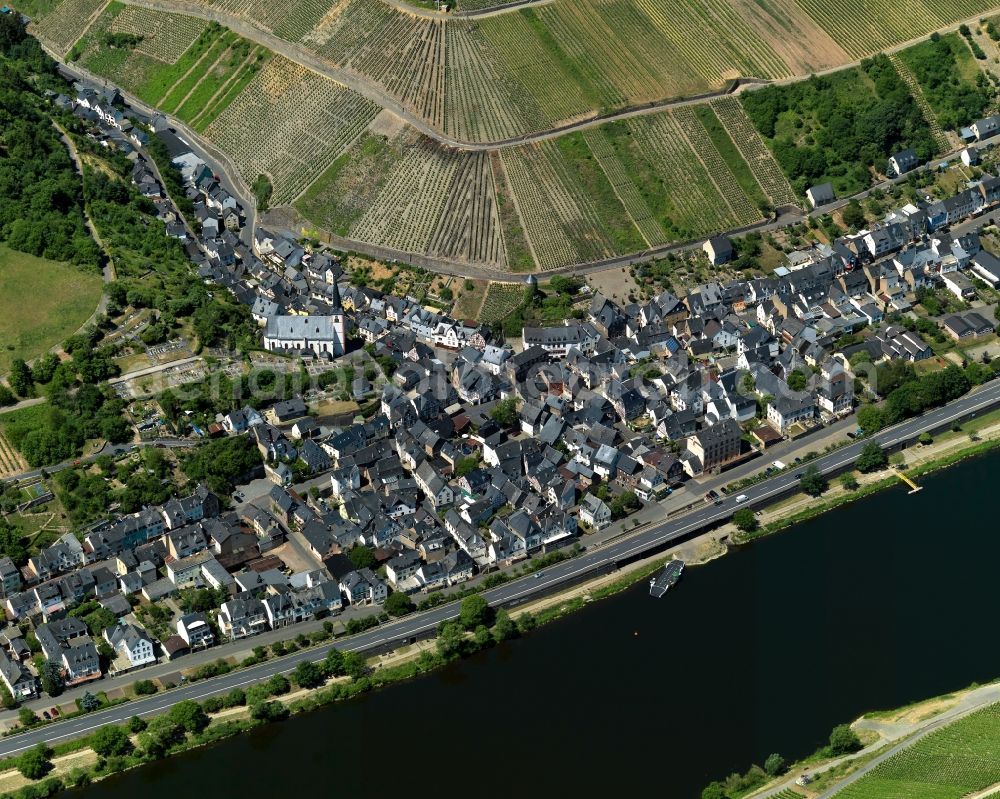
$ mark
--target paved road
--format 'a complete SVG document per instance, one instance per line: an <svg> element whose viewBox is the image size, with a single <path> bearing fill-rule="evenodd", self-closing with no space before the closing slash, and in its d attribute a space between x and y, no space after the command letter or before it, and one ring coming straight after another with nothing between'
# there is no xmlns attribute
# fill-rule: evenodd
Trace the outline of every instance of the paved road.
<svg viewBox="0 0 1000 799"><path fill-rule="evenodd" d="M128 451L136 446L151 446L175 449L195 446L202 440L174 439L157 439L143 442L139 445L135 445L131 443L113 444L107 443L98 451L88 456L65 461L60 463L3 478L3 482L10 482L39 477L43 471L50 475L76 465L91 463L102 455L116 456Z"/></svg>
<svg viewBox="0 0 1000 799"><path fill-rule="evenodd" d="M674 521L663 520L618 540L588 548L583 554L502 586L482 593L493 606L515 606L533 596L552 592L589 574L614 568L617 564L648 554L701 530L729 519L736 508L762 506L781 494L794 490L796 481L794 475L786 472L745 490L748 499L741 505L729 497L720 505L705 505ZM121 723L136 714L152 715L184 699L200 699L265 679L276 673L288 673L300 661L322 659L332 645L327 644L206 681L187 685L156 696L140 699L79 718L68 720L0 740L0 757L13 755L41 741L52 743L83 735L104 724ZM886 448L914 440L923 431L941 429L1000 405L1000 381L994 381L979 390L948 405L883 431L873 438ZM383 649L429 633L442 621L458 617L458 605L453 603L397 620L338 642L337 648L348 651L369 651ZM865 442L855 443L813 461L824 473L837 473L855 460Z"/></svg>

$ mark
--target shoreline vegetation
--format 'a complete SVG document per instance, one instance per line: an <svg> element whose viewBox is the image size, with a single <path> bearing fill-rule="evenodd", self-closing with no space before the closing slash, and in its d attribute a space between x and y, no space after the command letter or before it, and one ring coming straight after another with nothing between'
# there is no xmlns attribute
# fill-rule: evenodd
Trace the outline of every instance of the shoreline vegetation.
<svg viewBox="0 0 1000 799"><path fill-rule="evenodd" d="M624 591L655 574L670 557L681 556L689 566L702 565L728 553L730 547L743 546L899 483L899 477L882 472L858 476L858 488L850 489L840 481L824 492L824 501L799 493L760 511L761 524L753 532L741 533L731 521L664 552L629 564L620 569L515 608L493 610L477 592L463 593L459 620L439 624L437 637L370 658L334 649L323 662L300 664L288 677L278 675L261 683L198 702L178 702L167 713L145 720L135 717L127 725L100 727L92 735L50 746L40 745L6 761L7 768L0 772L0 796L11 799L33 799L52 795L65 788L81 786L129 769L305 712L422 675L497 644L513 639L586 606ZM995 410L891 458L893 466L916 478L1000 448L1000 410ZM747 796L775 783L777 776L838 761L826 774L839 779L878 753L868 749L841 764L838 759L875 741L869 732L859 738L848 725L839 725L838 740L790 767L769 758L769 770L753 765L745 775L732 775L726 783L710 783L708 796L729 799ZM321 645L332 638L332 625L324 634L254 649L254 654L237 665L218 660L218 673L249 665L311 645ZM21 718L25 729L43 723L28 711ZM902 711L877 711L862 718L875 718Z"/></svg>

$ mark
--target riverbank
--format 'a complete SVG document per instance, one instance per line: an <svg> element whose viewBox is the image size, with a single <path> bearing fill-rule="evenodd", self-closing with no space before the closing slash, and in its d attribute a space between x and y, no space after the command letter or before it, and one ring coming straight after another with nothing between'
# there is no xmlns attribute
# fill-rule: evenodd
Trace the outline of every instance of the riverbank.
<svg viewBox="0 0 1000 799"><path fill-rule="evenodd" d="M727 537L733 533L732 525L726 525L685 543L653 558L629 564L617 571L551 596L538 599L517 607L510 612L524 633L540 624L571 615L577 610L604 598L623 593L629 587L648 578L668 556L677 555L690 564L714 560L727 551ZM372 671L361 679L327 685L314 694L298 696L293 700L283 695L268 699L283 702L294 713L367 693L375 688L410 680L416 676L426 674L454 661L453 657L437 657L437 643L426 643L396 655L371 658L368 663ZM968 433L940 435L935 444L910 450L907 454L908 463L917 459L954 462L973 448L979 449L1000 434L1000 416L992 418L984 417L974 423L980 441L970 442ZM645 591L632 592L633 599L626 600L626 604L638 602L657 618L665 614L684 626L692 624L700 631L708 622L698 620L697 608L703 608L707 599L703 594L703 580L693 580L690 586L681 585L676 596L672 593L663 603L650 601ZM188 749L261 725L261 719L234 727L227 719L214 723L208 730L208 736L188 739L182 748ZM788 549L786 544L777 549L739 547L743 551L737 560L745 561L751 550L756 553L750 560L769 564L768 569L779 568L772 555L763 554ZM655 630L651 640L647 634L649 622L644 626L639 622L626 618L630 639L634 634L636 643L656 640ZM913 499L902 495L890 502L904 509L921 505L920 496L929 497L934 489ZM791 503L798 501L794 497L764 513L793 514L801 509ZM766 595L771 582L753 582L755 601ZM493 640L485 640L480 644L468 647L466 653L492 649ZM559 626L559 635L580 625L567 619ZM598 617L604 617L622 604L622 600L615 600L611 611L598 611ZM546 636L529 636L549 640L556 635L554 631ZM727 567L712 574L728 573L733 570ZM468 642L476 643L471 633L464 636ZM798 541L798 537L781 538L790 542ZM444 672L454 674L457 669L450 667ZM356 708L346 713L351 717L358 712ZM495 660L495 655L488 655L486 662ZM161 695L167 700L172 693L166 692ZM107 771L103 770L98 776L106 776ZM593 609L588 618L595 618ZM538 643L533 643L531 648L538 648ZM299 722L310 726L313 722ZM720 608L712 615L716 618ZM436 677L435 685L442 679Z"/></svg>

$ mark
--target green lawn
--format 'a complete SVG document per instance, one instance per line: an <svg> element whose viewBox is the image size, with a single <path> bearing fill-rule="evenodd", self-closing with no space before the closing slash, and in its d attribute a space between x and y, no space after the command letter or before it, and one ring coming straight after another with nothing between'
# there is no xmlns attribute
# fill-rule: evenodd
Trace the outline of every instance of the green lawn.
<svg viewBox="0 0 1000 799"><path fill-rule="evenodd" d="M64 263L59 263L14 251L0 244L0 341L5 342L0 352L0 372L6 372L15 358L31 359L60 343L83 325L97 307L102 291L101 277Z"/></svg>

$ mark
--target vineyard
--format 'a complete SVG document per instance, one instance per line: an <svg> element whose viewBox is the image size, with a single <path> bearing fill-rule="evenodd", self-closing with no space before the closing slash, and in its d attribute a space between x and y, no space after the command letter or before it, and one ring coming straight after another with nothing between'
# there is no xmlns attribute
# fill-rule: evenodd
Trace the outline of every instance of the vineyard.
<svg viewBox="0 0 1000 799"><path fill-rule="evenodd" d="M490 282L485 296L478 320L486 326L503 320L513 312L524 302L525 294L525 285L514 283Z"/></svg>
<svg viewBox="0 0 1000 799"><path fill-rule="evenodd" d="M0 430L0 478L7 478L25 472L28 468L28 464L20 454L10 443L6 436Z"/></svg>
<svg viewBox="0 0 1000 799"><path fill-rule="evenodd" d="M720 121L724 126L763 190L775 206L797 203L794 192L774 158L744 112L738 100L730 96L712 101L711 105Z"/></svg>
<svg viewBox="0 0 1000 799"><path fill-rule="evenodd" d="M341 86L280 57L275 57L250 81L245 90L203 131L207 137L230 155L249 184L261 174L268 174L274 187L273 204L278 205L293 201L357 139L379 112L375 104Z"/></svg>
<svg viewBox="0 0 1000 799"><path fill-rule="evenodd" d="M206 23L199 19L178 14L166 14L135 6L126 6L110 21L109 30L113 33L124 33L139 36L143 39L135 48L136 52L169 64L175 63L199 36L206 27Z"/></svg>
<svg viewBox="0 0 1000 799"><path fill-rule="evenodd" d="M573 176L557 145L550 141L502 150L503 163L521 212L521 217L540 269L550 269L565 265L596 260L614 254L597 209Z"/></svg>
<svg viewBox="0 0 1000 799"><path fill-rule="evenodd" d="M32 32L42 39L51 44L60 55L64 55L98 17L108 0L61 0L49 13L33 19Z"/></svg>
<svg viewBox="0 0 1000 799"><path fill-rule="evenodd" d="M859 2L852 0L797 0L801 5L833 38L847 52L854 58L860 58L891 46L914 39L962 19L973 17L995 6L993 0L881 0L877 3Z"/></svg>
<svg viewBox="0 0 1000 799"><path fill-rule="evenodd" d="M428 252L432 255L501 267L506 267L503 239L498 214L490 161L488 153L480 152L464 156L452 182L438 225L429 244Z"/></svg>
<svg viewBox="0 0 1000 799"><path fill-rule="evenodd" d="M905 797L909 799L956 799L1000 783L1000 705L991 705L930 734L874 767L872 771L836 794L837 799L883 799L887 797Z"/></svg>
<svg viewBox="0 0 1000 799"><path fill-rule="evenodd" d="M95 74L112 80L144 101L191 124L196 130L202 130L213 120L239 95L270 56L269 52L216 25L209 25L182 15L162 13L138 7L111 3L73 48L70 57ZM120 33L142 37L135 47L111 46L105 35Z"/></svg>
<svg viewBox="0 0 1000 799"><path fill-rule="evenodd" d="M471 157L438 146L429 139L421 138L417 145L411 146L395 166L372 205L357 221L351 229L351 237L393 248L415 252L425 251L437 224L448 190L463 159Z"/></svg>

